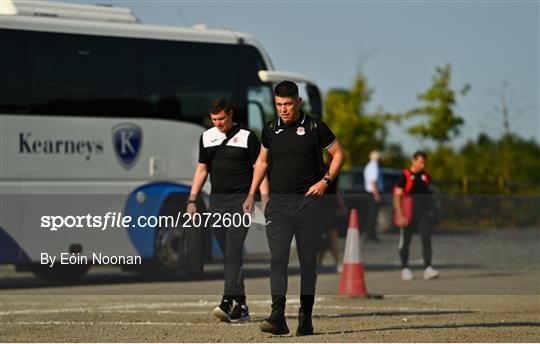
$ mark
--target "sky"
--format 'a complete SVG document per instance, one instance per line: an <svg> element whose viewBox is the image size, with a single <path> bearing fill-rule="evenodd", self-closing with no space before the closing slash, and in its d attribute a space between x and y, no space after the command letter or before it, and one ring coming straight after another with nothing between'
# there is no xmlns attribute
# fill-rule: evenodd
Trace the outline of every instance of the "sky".
<svg viewBox="0 0 540 344"><path fill-rule="evenodd" d="M461 135L451 143L456 148L482 131L498 138L502 133L502 119L492 110L501 103L499 94L504 81L508 83L506 96L510 106L511 130L525 138L540 141L539 98L539 1L488 2L452 1L437 2L413 1L195 1L101 1L97 2L130 8L143 23L183 27L201 23L213 28L227 28L248 33L257 39L270 55L276 69L302 73L316 80L323 93L333 88L347 88L351 86L358 71L363 71L375 93L367 110L381 108L393 112L402 112L418 105L416 96L429 87L436 67L449 63L452 65L452 87L458 91L466 82L472 87L467 96L457 98L457 111L465 120ZM406 134L406 126L391 125L388 141L402 144L406 152L431 146L429 142L422 143ZM84 3L92 1L70 1Z"/></svg>

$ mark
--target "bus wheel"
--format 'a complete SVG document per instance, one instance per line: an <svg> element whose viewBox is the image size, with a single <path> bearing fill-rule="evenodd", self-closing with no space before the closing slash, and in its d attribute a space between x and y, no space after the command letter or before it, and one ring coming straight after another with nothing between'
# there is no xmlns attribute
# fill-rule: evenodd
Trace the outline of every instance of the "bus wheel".
<svg viewBox="0 0 540 344"><path fill-rule="evenodd" d="M89 264L73 264L71 265L56 265L51 267L40 265L35 266L29 269L34 273L35 277L36 276L45 280L56 282L71 283L79 281L86 273L90 269L91 265Z"/></svg>
<svg viewBox="0 0 540 344"><path fill-rule="evenodd" d="M195 275L179 267L178 262L180 247L180 243L184 242L185 229L179 228L165 228L161 229L157 229L154 242L155 253L149 267L150 273L160 279L192 279ZM187 194L175 194L168 195L160 211L160 216L171 216L176 218L178 212L183 212L187 197ZM203 202L197 202L197 207L199 211L204 212L206 208Z"/></svg>
<svg viewBox="0 0 540 344"><path fill-rule="evenodd" d="M179 279L188 277L190 274L179 268L177 263L179 246L180 234L181 232L174 229L162 229L156 231L155 244L155 254L150 267L150 272L157 277L161 279Z"/></svg>

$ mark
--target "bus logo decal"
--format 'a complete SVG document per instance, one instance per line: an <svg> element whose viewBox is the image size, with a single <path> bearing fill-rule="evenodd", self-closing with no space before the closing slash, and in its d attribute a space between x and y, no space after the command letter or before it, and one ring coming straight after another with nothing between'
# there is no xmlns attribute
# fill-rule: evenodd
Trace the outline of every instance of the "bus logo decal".
<svg viewBox="0 0 540 344"><path fill-rule="evenodd" d="M142 143L142 129L138 125L131 123L122 123L113 127L113 140L115 153L121 165L127 170L132 167L138 158Z"/></svg>

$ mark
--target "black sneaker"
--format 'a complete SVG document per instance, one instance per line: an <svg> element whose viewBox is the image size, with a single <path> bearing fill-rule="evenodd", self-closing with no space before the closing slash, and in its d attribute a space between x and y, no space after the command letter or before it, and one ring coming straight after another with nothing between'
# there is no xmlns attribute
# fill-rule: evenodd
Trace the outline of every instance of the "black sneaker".
<svg viewBox="0 0 540 344"><path fill-rule="evenodd" d="M249 321L250 319L249 310L247 305L245 304L236 304L232 310L230 314L230 321L232 322L236 322Z"/></svg>
<svg viewBox="0 0 540 344"><path fill-rule="evenodd" d="M296 336L300 336L313 335L313 328L311 314L307 314L300 308L299 312L298 321L298 325L296 333Z"/></svg>
<svg viewBox="0 0 540 344"><path fill-rule="evenodd" d="M212 315L213 315L222 321L226 322L230 322L231 321L231 317L232 303L228 302L226 301L228 300L222 300L221 304L212 311Z"/></svg>
<svg viewBox="0 0 540 344"><path fill-rule="evenodd" d="M290 331L285 320L284 311L273 310L269 318L263 320L259 324L261 331L269 333L276 335L281 335L288 334Z"/></svg>

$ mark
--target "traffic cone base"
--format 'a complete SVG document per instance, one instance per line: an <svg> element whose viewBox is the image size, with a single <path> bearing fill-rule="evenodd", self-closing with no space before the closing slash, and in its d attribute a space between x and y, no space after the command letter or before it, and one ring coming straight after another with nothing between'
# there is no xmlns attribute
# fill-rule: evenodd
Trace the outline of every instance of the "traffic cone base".
<svg viewBox="0 0 540 344"><path fill-rule="evenodd" d="M340 281L339 292L340 295L357 296L367 296L367 290L365 285L364 274L364 267L363 263L345 263L343 266L343 271L342 276Z"/></svg>
<svg viewBox="0 0 540 344"><path fill-rule="evenodd" d="M352 209L350 214L349 223L349 227L347 233L343 263L343 270L340 281L339 290L339 295L358 296L368 296L364 278L364 266L361 257L361 243L359 233L359 227L358 214L356 209Z"/></svg>

